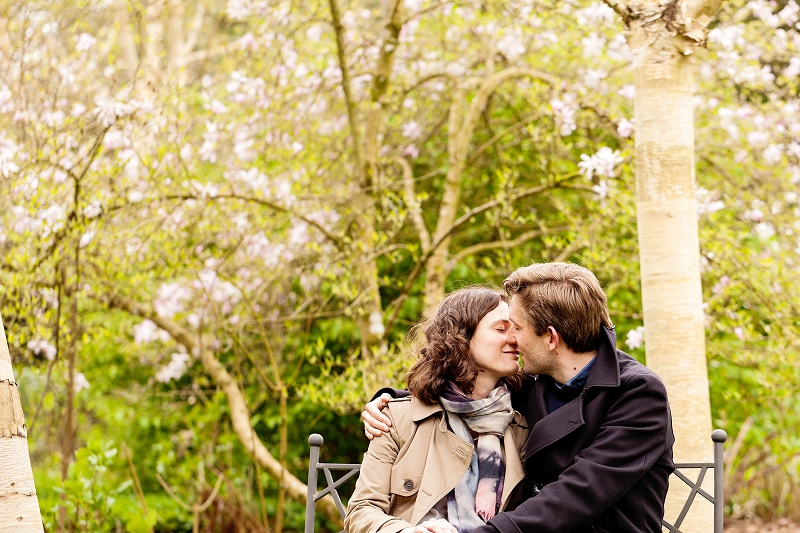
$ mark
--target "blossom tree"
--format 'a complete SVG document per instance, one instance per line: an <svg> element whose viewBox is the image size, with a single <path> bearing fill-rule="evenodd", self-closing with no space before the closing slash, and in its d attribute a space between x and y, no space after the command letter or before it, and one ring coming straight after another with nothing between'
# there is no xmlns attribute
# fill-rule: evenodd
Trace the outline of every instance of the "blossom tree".
<svg viewBox="0 0 800 533"><path fill-rule="evenodd" d="M15 360L42 384L32 402L34 454L63 456L61 476L67 480L93 423L80 424L83 415L110 427L117 423L92 401L113 374L98 366L106 341L125 364L107 397L132 386L130 403L148 402L164 421L175 413L202 413L172 420L169 431L186 464L196 459L240 480L251 466L255 513L249 529L267 529L262 477L275 486L276 509L269 528L282 529L288 501L303 502L306 494L296 453L307 427L293 423L307 401L339 413L353 412L376 387L403 379L404 334L431 302L458 283L497 282L515 267L533 260L575 260L594 270L605 284L614 321L636 357L659 346L649 324L644 343L638 273L637 206L631 165L634 143L648 141L653 122L632 116L647 91L635 87L643 78L629 67L641 41L626 37L612 8L601 2L558 3L393 1L366 6L343 0L262 3L243 1L50 2L12 2L0 15L0 172L0 299ZM737 397L719 376L736 376L788 400L788 388L779 379L761 380L793 338L790 305L798 285L784 266L795 260L795 198L776 207L767 194L789 194L795 160L791 124L781 114L796 113L789 90L770 100L775 79L792 87L793 15L753 2L725 7L700 64L695 109L704 134L698 136L698 187L682 185L698 199L690 213L700 230L712 383L723 402L715 406L715 423L741 424L752 404L763 414L772 403ZM764 27L785 31L785 49L776 50L774 65L763 64L752 43L763 43ZM142 442L126 467L167 474L164 457ZM209 442L224 449L234 440L243 462L202 447ZM240 503L237 484L224 485L218 497ZM729 166L734 157L757 169L757 178ZM766 307L756 296L762 288L780 286ZM162 491L152 474L143 473L142 503L149 484ZM775 449L787 458L792 443L775 438ZM769 365L757 361L754 347L765 345ZM750 482L749 460L732 464ZM664 20L657 18L641 31L662 31ZM322 502L321 515L337 516L332 502ZM76 518L66 500L61 524ZM756 424L740 449L758 441ZM769 81L763 67L786 72ZM633 10L628 21L635 32L639 15Z"/></svg>

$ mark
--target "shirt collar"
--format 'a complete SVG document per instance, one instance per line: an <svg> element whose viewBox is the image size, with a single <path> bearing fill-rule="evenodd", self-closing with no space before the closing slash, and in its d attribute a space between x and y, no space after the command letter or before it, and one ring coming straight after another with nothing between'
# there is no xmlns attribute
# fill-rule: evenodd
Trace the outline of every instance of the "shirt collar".
<svg viewBox="0 0 800 533"><path fill-rule="evenodd" d="M587 363L581 371L563 385L554 380L553 381L556 387L561 391L565 387L576 389L581 388L585 385L592 367L596 359L596 355L589 363Z"/></svg>

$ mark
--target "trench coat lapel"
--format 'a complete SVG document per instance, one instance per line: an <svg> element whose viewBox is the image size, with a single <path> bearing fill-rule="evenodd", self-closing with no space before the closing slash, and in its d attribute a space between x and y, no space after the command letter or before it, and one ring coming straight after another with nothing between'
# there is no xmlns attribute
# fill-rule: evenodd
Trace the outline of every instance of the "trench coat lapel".
<svg viewBox="0 0 800 533"><path fill-rule="evenodd" d="M458 483L469 468L474 449L472 444L461 439L448 429L445 417L443 413L437 420L431 420L432 424L422 424L415 440L426 447L424 466L410 523L415 524L442 498L446 496ZM520 448L523 443L515 439L515 429L519 436L525 434L510 424L505 431L503 441L506 468L503 491L501 498L501 509L503 509L512 491L524 477L524 470L520 457ZM443 410L440 406L429 406L412 399L412 418L423 419ZM512 424L519 425L525 422L519 413L515 413ZM420 453L408 449L409 457L421 458ZM423 437L423 425L431 428L428 438Z"/></svg>
<svg viewBox="0 0 800 533"><path fill-rule="evenodd" d="M501 496L501 504L500 511L504 510L510 495L515 487L523 480L525 475L524 470L520 456L520 449L524 444L524 440L518 443L511 423L506 429L503 442L504 446L505 475L503 483L503 492ZM512 424L522 422L522 416L517 412L515 412Z"/></svg>
<svg viewBox="0 0 800 533"><path fill-rule="evenodd" d="M461 439L448 429L445 417L441 416L435 423L430 439L421 479L410 523L417 524L420 520L439 500L447 495L459 482L469 467L473 452L473 445Z"/></svg>

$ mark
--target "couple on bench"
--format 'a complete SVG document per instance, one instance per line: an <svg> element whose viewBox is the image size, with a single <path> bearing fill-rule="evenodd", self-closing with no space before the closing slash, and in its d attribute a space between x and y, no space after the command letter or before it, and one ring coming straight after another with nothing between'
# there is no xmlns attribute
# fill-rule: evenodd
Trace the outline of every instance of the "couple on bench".
<svg viewBox="0 0 800 533"><path fill-rule="evenodd" d="M569 532L660 533L669 478L673 471L672 448L674 441L666 390L657 375L617 348L605 296L596 277L584 267L562 263L544 263L518 269L503 282L505 293L485 288L466 288L449 294L416 330L415 353L417 360L408 374L408 391L386 390L367 405L362 416L370 443L345 520L347 533L565 533Z"/></svg>

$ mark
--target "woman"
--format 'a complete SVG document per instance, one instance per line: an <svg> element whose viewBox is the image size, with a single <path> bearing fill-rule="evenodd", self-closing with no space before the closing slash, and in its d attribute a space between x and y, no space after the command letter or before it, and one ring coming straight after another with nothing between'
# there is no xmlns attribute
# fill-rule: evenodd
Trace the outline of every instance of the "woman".
<svg viewBox="0 0 800 533"><path fill-rule="evenodd" d="M389 434L372 440L365 455L356 489L349 503L345 526L347 533L426 533L469 532L512 504L512 494L524 477L520 457L527 435L523 417L512 409L509 390L519 387L522 377L519 367L517 350L506 342L509 326L509 308L500 292L484 288L466 288L452 293L443 300L431 318L416 329L418 358L407 376L410 397L391 401L385 411L392 422Z"/></svg>

